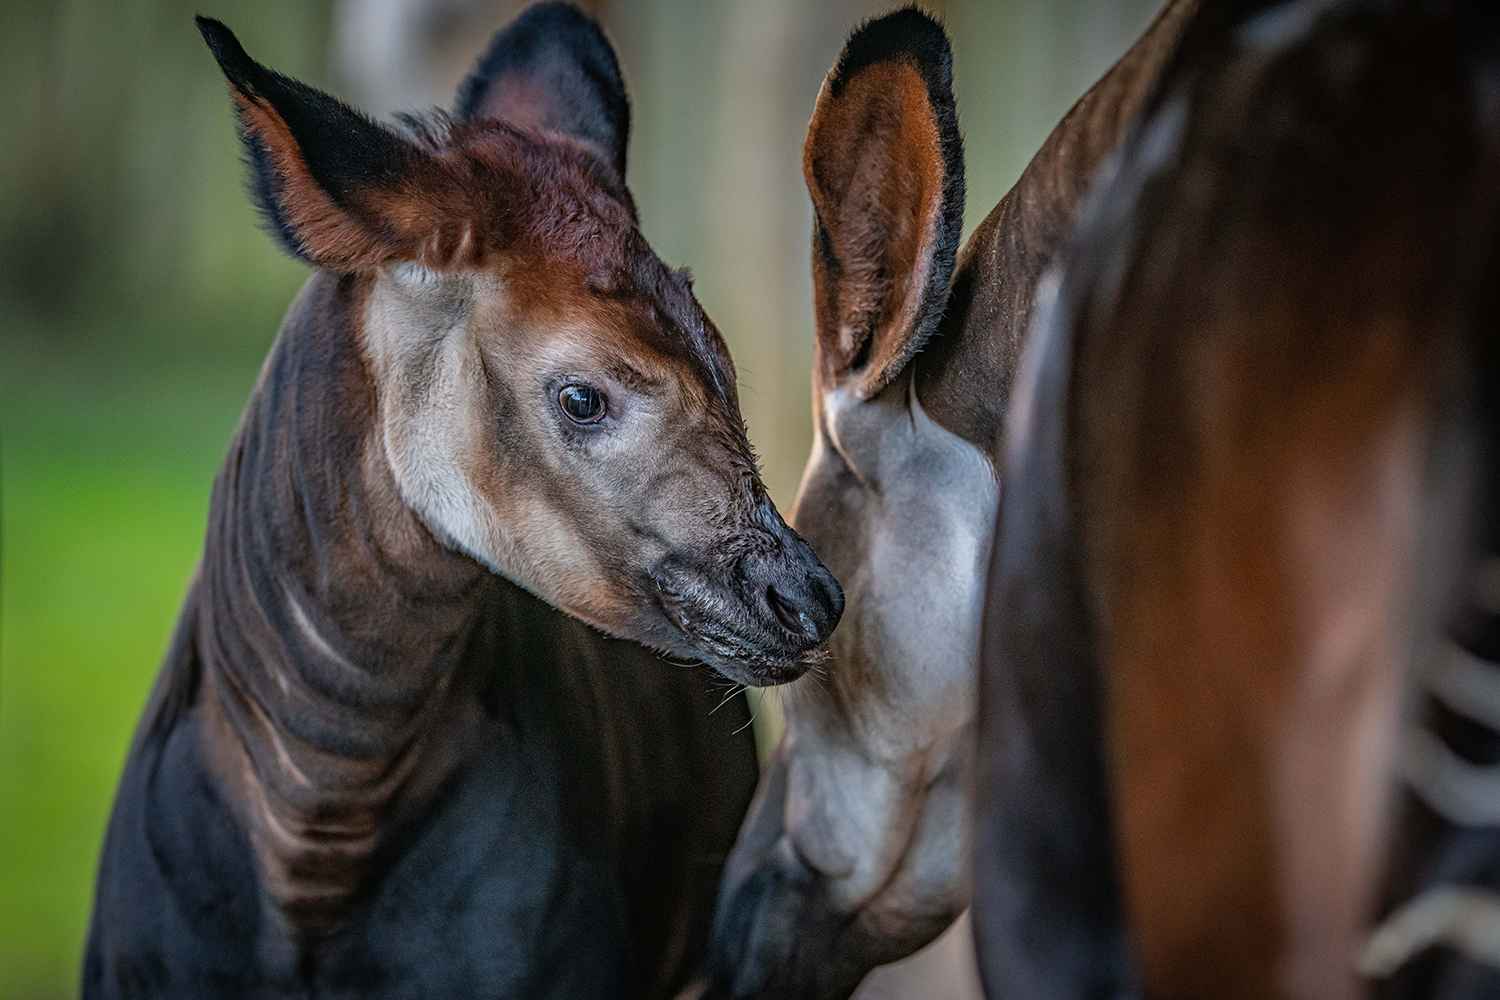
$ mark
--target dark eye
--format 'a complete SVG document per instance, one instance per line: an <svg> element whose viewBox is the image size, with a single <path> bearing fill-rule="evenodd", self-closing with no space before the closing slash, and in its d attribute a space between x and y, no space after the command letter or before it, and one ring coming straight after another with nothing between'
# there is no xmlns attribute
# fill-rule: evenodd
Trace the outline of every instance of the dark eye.
<svg viewBox="0 0 1500 1000"><path fill-rule="evenodd" d="M598 390L588 385L570 384L563 387L559 393L559 403L566 416L575 423L584 424L595 423L604 416L606 408L606 397Z"/></svg>

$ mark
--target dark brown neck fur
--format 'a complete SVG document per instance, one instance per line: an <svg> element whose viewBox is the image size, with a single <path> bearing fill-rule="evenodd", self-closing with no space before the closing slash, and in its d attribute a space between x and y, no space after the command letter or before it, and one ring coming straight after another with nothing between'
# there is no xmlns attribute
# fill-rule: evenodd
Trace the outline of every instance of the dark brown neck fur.
<svg viewBox="0 0 1500 1000"><path fill-rule="evenodd" d="M321 274L311 280L292 308L260 378L213 493L204 563L187 614L196 615L205 745L250 838L269 901L297 933L315 935L335 928L348 905L365 887L384 842L404 812L418 807L456 764L464 726L453 724L455 713L475 710L460 669L494 578L471 560L439 546L402 503L385 461L377 428L375 388L363 365L356 332L363 282Z"/></svg>
<svg viewBox="0 0 1500 1000"><path fill-rule="evenodd" d="M1171 0L1149 29L1072 108L1047 139L1015 185L970 236L960 255L944 320L917 362L918 393L924 407L937 422L992 454L998 454L1004 416L1042 274L1061 245L1102 163L1124 138L1176 50L1200 0Z"/></svg>

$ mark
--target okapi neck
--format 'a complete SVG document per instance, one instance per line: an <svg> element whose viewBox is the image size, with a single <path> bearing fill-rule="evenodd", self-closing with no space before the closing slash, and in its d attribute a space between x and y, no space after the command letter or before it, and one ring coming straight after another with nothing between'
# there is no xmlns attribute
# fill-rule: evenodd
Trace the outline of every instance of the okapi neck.
<svg viewBox="0 0 1500 1000"><path fill-rule="evenodd" d="M403 816L419 811L460 758L453 713L477 710L461 667L482 639L482 609L499 581L472 560L440 546L403 504L386 464L376 429L377 392L361 356L357 330L366 288L357 278L313 277L293 304L270 354L214 488L204 560L196 593L208 747L235 796L261 871L268 900L296 931L315 936L336 928L369 880L380 848Z"/></svg>

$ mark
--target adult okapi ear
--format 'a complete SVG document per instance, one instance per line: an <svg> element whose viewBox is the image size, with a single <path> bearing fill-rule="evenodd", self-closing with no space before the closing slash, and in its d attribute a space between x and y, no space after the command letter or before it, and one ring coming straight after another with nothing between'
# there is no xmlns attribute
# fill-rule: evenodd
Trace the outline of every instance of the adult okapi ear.
<svg viewBox="0 0 1500 1000"><path fill-rule="evenodd" d="M570 3L546 2L530 7L496 36L460 87L453 116L460 121L490 119L503 121L531 131L559 133L587 146L613 167L620 182L624 183L630 110L616 54L596 20Z"/></svg>
<svg viewBox="0 0 1500 1000"><path fill-rule="evenodd" d="M413 257L421 238L405 231L420 223L419 206L400 204L419 195L421 177L431 158L411 143L329 95L270 70L253 60L225 24L199 16L196 24L229 82L252 172L252 192L270 227L291 254L312 264L337 270L351 271L371 268L385 261Z"/></svg>
<svg viewBox="0 0 1500 1000"><path fill-rule="evenodd" d="M860 397L870 397L891 381L936 328L945 304L961 235L964 195L963 151L952 87L951 51L945 30L929 16L910 6L867 22L852 34L820 92L804 145L803 166L815 213L813 260L816 317L822 382L831 386L853 377Z"/></svg>

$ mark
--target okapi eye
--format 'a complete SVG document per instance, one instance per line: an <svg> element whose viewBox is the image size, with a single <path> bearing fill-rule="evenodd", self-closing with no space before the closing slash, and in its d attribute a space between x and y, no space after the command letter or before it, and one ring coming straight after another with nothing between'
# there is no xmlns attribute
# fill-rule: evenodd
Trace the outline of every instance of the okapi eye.
<svg viewBox="0 0 1500 1000"><path fill-rule="evenodd" d="M603 417L606 407L606 401L603 394L591 386L578 384L565 385L560 391L559 396L560 407L569 419L580 424L588 424L596 422Z"/></svg>

